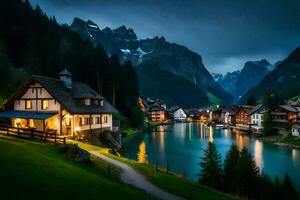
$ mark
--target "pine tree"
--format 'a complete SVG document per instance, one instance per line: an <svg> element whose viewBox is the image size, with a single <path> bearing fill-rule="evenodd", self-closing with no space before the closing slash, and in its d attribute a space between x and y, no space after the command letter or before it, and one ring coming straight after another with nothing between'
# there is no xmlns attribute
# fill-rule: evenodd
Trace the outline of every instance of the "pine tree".
<svg viewBox="0 0 300 200"><path fill-rule="evenodd" d="M231 192L235 192L238 186L238 180L236 176L237 176L238 172L238 164L240 157L240 153L236 145L234 144L232 144L230 150L227 152L226 157L224 161L224 186L226 191Z"/></svg>
<svg viewBox="0 0 300 200"><path fill-rule="evenodd" d="M264 113L263 116L263 120L264 134L269 134L271 131L271 117L269 112L268 111Z"/></svg>
<svg viewBox="0 0 300 200"><path fill-rule="evenodd" d="M287 173L285 173L282 183L283 196L287 198L288 199L298 199L299 197L295 189L294 188L292 183Z"/></svg>
<svg viewBox="0 0 300 200"><path fill-rule="evenodd" d="M218 154L215 144L209 141L207 149L205 150L204 155L202 158L202 160L199 165L200 165L201 169L199 176L200 176L199 181L201 183L205 185L219 189L221 188L222 184L222 176L221 157L219 153Z"/></svg>
<svg viewBox="0 0 300 200"><path fill-rule="evenodd" d="M253 195L256 195L256 190L257 182L259 175L259 169L256 165L256 164L247 148L243 148L240 154L240 157L238 165L239 172L238 172L237 176L239 180L239 190L241 195L245 195L247 197L253 197Z"/></svg>
<svg viewBox="0 0 300 200"><path fill-rule="evenodd" d="M146 150L146 145L144 141L143 140L139 146L139 150L137 155L138 161L139 163L148 164L148 160Z"/></svg>

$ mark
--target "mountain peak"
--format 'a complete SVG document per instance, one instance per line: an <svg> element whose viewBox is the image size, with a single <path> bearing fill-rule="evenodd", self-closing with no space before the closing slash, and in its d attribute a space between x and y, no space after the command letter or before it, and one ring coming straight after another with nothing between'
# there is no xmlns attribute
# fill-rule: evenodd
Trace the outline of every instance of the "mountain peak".
<svg viewBox="0 0 300 200"><path fill-rule="evenodd" d="M71 23L71 27L73 25L84 25L86 23L83 19L76 17L73 19L72 25Z"/></svg>
<svg viewBox="0 0 300 200"><path fill-rule="evenodd" d="M251 61L247 61L245 64L243 69L242 70L242 71L254 69L252 68L260 68L270 70L273 68L273 65L269 63L266 59L261 59L263 60Z"/></svg>
<svg viewBox="0 0 300 200"><path fill-rule="evenodd" d="M121 26L113 30L115 33L124 34L135 34L134 30L132 28L128 28L124 25Z"/></svg>
<svg viewBox="0 0 300 200"><path fill-rule="evenodd" d="M263 59L259 61L261 64L266 65L270 65L271 63L265 59Z"/></svg>
<svg viewBox="0 0 300 200"><path fill-rule="evenodd" d="M130 40L137 40L137 38L136 34L132 28L128 28L124 25L123 25L113 30L113 32L118 35L119 35L118 37L123 39Z"/></svg>

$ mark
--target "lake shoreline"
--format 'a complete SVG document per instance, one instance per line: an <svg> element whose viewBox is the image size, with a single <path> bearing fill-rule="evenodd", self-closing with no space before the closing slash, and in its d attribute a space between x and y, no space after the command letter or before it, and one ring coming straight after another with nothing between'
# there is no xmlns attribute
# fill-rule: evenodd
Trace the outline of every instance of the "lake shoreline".
<svg viewBox="0 0 300 200"><path fill-rule="evenodd" d="M259 140L263 142L269 143L274 145L288 148L300 149L300 145L293 144L289 142L284 142L284 139L289 136L278 135L264 136L254 136L256 135L252 136ZM299 138L293 138L295 140ZM295 136L291 136L289 137L293 137Z"/></svg>

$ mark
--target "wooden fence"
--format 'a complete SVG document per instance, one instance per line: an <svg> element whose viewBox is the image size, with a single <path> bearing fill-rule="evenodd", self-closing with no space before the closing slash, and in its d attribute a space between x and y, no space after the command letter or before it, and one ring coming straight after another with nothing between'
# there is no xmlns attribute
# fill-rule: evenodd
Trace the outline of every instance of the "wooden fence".
<svg viewBox="0 0 300 200"><path fill-rule="evenodd" d="M60 143L62 144L66 144L66 137L57 136L56 130L55 132L40 131L30 128L22 128L12 127L5 125L0 125L0 133L9 136L14 136L22 138L32 139L36 139L49 142L52 142L56 144Z"/></svg>

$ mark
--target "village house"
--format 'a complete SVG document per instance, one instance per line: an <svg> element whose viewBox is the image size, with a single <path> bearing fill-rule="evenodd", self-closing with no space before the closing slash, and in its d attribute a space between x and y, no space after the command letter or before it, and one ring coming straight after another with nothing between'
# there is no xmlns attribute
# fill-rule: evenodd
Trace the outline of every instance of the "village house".
<svg viewBox="0 0 300 200"><path fill-rule="evenodd" d="M221 119L220 119L222 123L229 125L230 117L230 113L235 110L236 110L237 106L235 105L229 105L231 106L227 106L222 108Z"/></svg>
<svg viewBox="0 0 300 200"><path fill-rule="evenodd" d="M273 128L281 130L286 129L290 127L294 124L298 122L300 118L300 106L298 105L279 105L269 110L271 111L270 112L272 125Z"/></svg>
<svg viewBox="0 0 300 200"><path fill-rule="evenodd" d="M237 112L239 108L240 107L236 105L232 105L230 106L229 106L223 109L221 117L221 121L225 123L224 124L232 126L235 126L236 124L236 112Z"/></svg>
<svg viewBox="0 0 300 200"><path fill-rule="evenodd" d="M222 111L224 110L221 108L216 108L212 110L211 113L212 113L211 115L211 119L212 121L217 123L221 123Z"/></svg>
<svg viewBox="0 0 300 200"><path fill-rule="evenodd" d="M187 115L187 121L191 122L192 121L196 121L200 120L200 114L198 110L196 109L187 109L185 110L184 110Z"/></svg>
<svg viewBox="0 0 300 200"><path fill-rule="evenodd" d="M138 104L143 112L147 114L148 120L154 122L162 122L166 120L166 104L162 101L158 99L156 99L154 100L148 97L146 97L140 96L138 100Z"/></svg>
<svg viewBox="0 0 300 200"><path fill-rule="evenodd" d="M165 108L161 106L162 105L158 102L155 103L149 108L147 114L148 112L148 119L153 122L161 122L165 121L166 117L165 119Z"/></svg>
<svg viewBox="0 0 300 200"><path fill-rule="evenodd" d="M113 131L113 123L112 114L118 111L104 99L101 95L94 91L91 87L84 83L76 82L72 81L72 74L66 69L59 74L59 79L50 78L41 76L32 76L28 81L24 83L21 89L17 91L15 95L10 99L8 101L6 106L9 110L4 111L0 113L0 118L9 118L12 127L29 128L40 131L53 131L58 135L64 135L73 136L79 133L81 134L92 133L100 133L104 131Z"/></svg>
<svg viewBox="0 0 300 200"><path fill-rule="evenodd" d="M251 128L250 126L251 132L257 133L261 133L263 130L263 117L264 113L268 111L267 107L266 107L262 105L258 105L253 108L250 114L251 116Z"/></svg>
<svg viewBox="0 0 300 200"><path fill-rule="evenodd" d="M225 124L229 124L230 120L230 111L229 110L225 112L224 115L224 122Z"/></svg>
<svg viewBox="0 0 300 200"><path fill-rule="evenodd" d="M206 123L208 122L210 118L209 111L208 109L204 109L200 111L199 112L199 117L201 122Z"/></svg>
<svg viewBox="0 0 300 200"><path fill-rule="evenodd" d="M299 137L300 135L300 124L298 123L296 123L292 125L292 136L294 136Z"/></svg>
<svg viewBox="0 0 300 200"><path fill-rule="evenodd" d="M236 128L239 130L248 131L250 130L251 118L251 113L254 107L254 106L243 105L237 110L236 115Z"/></svg>
<svg viewBox="0 0 300 200"><path fill-rule="evenodd" d="M175 121L182 121L180 122L186 121L187 117L187 114L181 107L175 106L168 109L168 116L174 120Z"/></svg>

